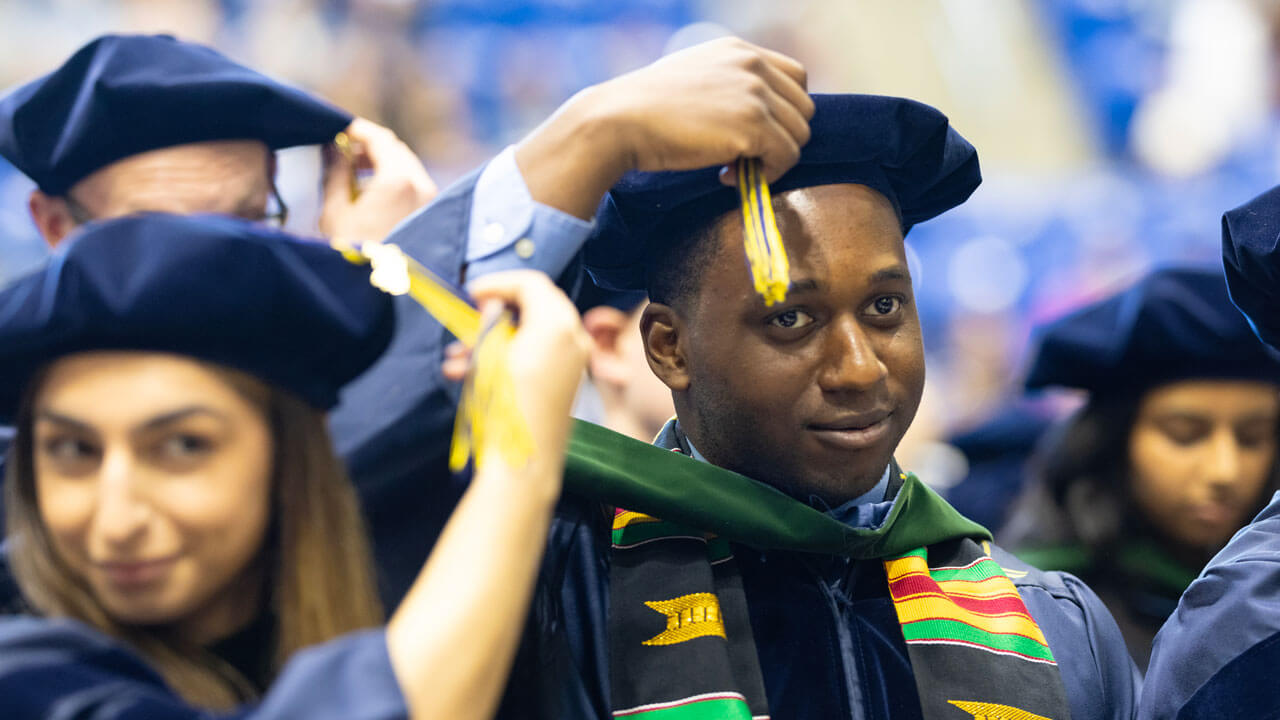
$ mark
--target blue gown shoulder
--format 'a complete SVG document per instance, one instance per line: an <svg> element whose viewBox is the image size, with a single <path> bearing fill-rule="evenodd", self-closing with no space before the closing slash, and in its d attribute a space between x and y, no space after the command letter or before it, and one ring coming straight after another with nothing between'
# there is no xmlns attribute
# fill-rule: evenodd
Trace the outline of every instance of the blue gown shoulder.
<svg viewBox="0 0 1280 720"><path fill-rule="evenodd" d="M1255 519L1232 538L1185 591L1175 611L1156 637L1139 716L1146 718L1280 717L1280 686L1274 680L1275 669L1280 663L1280 493Z"/></svg>
<svg viewBox="0 0 1280 720"><path fill-rule="evenodd" d="M349 634L296 654L287 664L260 702L221 716L186 704L140 656L118 641L77 621L19 615L0 619L0 691L6 718L82 718L96 720L150 720L209 719L280 720L300 717L325 719L388 720L407 717L407 708L391 667L382 630Z"/></svg>
<svg viewBox="0 0 1280 720"><path fill-rule="evenodd" d="M1021 561L1003 548L991 545L990 553L1013 582L1024 602L1054 651L1067 692L1073 718L1131 718L1135 716L1142 686L1142 678L1128 651L1120 629L1097 595L1084 583L1070 573L1039 570Z"/></svg>

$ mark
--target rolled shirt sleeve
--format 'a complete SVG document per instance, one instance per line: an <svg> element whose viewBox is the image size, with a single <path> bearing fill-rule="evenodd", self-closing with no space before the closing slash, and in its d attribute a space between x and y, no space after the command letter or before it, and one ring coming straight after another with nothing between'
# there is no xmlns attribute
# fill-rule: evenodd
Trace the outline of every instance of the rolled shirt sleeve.
<svg viewBox="0 0 1280 720"><path fill-rule="evenodd" d="M476 182L469 225L465 256L467 264L466 276L470 279L494 272L516 269L535 269L554 277L560 275L583 245L594 226L594 221L583 220L534 200L515 161L514 146L509 146L487 164Z"/></svg>

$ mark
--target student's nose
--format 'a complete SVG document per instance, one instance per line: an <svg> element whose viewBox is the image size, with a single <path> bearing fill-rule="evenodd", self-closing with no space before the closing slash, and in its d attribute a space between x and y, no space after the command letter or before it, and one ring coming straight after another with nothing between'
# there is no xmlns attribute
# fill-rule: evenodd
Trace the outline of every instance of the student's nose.
<svg viewBox="0 0 1280 720"><path fill-rule="evenodd" d="M1208 451L1208 462L1206 468L1206 477L1213 486L1226 487L1234 484L1239 478L1241 470L1241 449L1239 443L1234 434L1228 427L1217 431L1213 434Z"/></svg>
<svg viewBox="0 0 1280 720"><path fill-rule="evenodd" d="M819 384L823 390L829 392L852 391L865 391L884 381L888 374L887 368L877 354L864 328L853 317L840 317L831 327L824 343L823 369L819 377Z"/></svg>
<svg viewBox="0 0 1280 720"><path fill-rule="evenodd" d="M108 450L104 455L99 477L98 498L94 521L96 533L109 545L118 548L133 543L143 534L150 510L138 491L137 468L132 452L126 449Z"/></svg>

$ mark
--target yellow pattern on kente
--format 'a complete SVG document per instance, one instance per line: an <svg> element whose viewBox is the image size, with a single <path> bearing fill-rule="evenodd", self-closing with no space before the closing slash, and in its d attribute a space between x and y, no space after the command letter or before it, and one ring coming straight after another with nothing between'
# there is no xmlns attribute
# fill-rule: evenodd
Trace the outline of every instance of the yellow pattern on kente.
<svg viewBox="0 0 1280 720"><path fill-rule="evenodd" d="M645 514L632 511L623 511L616 514L613 520L612 529L617 530L624 528L632 524L655 523L661 520Z"/></svg>
<svg viewBox="0 0 1280 720"><path fill-rule="evenodd" d="M690 594L663 601L645 601L646 605L654 610L667 616L667 629L642 644L646 645L671 645L702 637L711 636L726 637L725 629L718 599L714 593L703 593Z"/></svg>
<svg viewBox="0 0 1280 720"><path fill-rule="evenodd" d="M993 703L962 701L951 700L949 703L972 715L973 720L1052 720L1052 719L1011 706Z"/></svg>

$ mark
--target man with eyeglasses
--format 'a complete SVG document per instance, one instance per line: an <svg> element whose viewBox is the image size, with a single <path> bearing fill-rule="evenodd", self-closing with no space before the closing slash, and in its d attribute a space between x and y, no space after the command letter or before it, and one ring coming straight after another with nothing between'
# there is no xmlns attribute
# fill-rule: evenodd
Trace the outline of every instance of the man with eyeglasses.
<svg viewBox="0 0 1280 720"><path fill-rule="evenodd" d="M343 131L359 158L328 151L330 174L347 176L329 183L320 228L323 233L381 237L408 214L430 201L436 189L414 154L388 130L235 63L211 49L169 37L107 35L88 43L52 73L16 89L0 101L0 154L38 183L28 202L33 221L46 241L55 248L76 227L88 221L147 211L229 214L282 226L288 216L275 185L275 150L299 145L329 145ZM345 195L355 163L372 166L374 175L367 184L374 196L357 203Z"/></svg>

